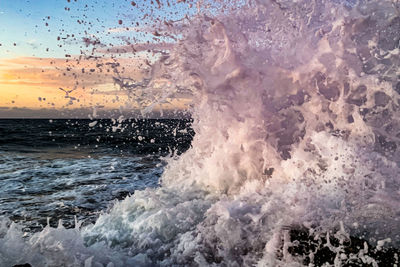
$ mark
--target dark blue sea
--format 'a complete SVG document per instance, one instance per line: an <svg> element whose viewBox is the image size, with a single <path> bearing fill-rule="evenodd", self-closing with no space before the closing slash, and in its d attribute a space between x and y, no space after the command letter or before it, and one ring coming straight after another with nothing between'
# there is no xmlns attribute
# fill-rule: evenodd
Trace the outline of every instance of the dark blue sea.
<svg viewBox="0 0 400 267"><path fill-rule="evenodd" d="M81 119L1 119L0 124L0 215L22 224L27 232L39 231L49 223L54 227L61 219L65 228L74 226L75 218L87 224L95 221L99 214L111 207L115 200L121 199L139 189L158 186L158 181L165 165L164 158L179 154L189 148L194 133L191 129L191 121L168 119L158 120L150 119L117 121L105 119L96 121Z"/></svg>

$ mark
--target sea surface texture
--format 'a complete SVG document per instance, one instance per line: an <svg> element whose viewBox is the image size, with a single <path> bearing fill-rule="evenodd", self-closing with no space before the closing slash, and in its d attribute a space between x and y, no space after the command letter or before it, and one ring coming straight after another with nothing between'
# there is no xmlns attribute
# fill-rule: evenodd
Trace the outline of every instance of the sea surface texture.
<svg viewBox="0 0 400 267"><path fill-rule="evenodd" d="M110 120L94 120L5 119L0 121L0 215L22 224L25 232L30 233L42 230L49 223L53 226L57 226L60 219L65 227L73 227L76 219L86 223L94 222L100 212L111 206L113 200L122 199L136 190L158 186L158 180L165 164L163 157L181 153L189 148L193 133L188 120L128 120L124 121Z"/></svg>

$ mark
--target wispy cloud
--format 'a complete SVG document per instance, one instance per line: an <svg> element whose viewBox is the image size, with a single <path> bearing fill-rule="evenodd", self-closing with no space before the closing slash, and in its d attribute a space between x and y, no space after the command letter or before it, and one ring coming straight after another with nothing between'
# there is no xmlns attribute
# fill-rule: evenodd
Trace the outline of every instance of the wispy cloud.
<svg viewBox="0 0 400 267"><path fill-rule="evenodd" d="M117 73L138 79L142 76L141 66L144 64L141 60L137 60L122 58L117 59L107 58L88 58L71 56L67 59L55 58L40 58L28 57L8 59L4 59L0 60L0 84L16 84L37 86L38 84L42 87L91 88L100 85L113 83L113 78Z"/></svg>
<svg viewBox="0 0 400 267"><path fill-rule="evenodd" d="M144 51L161 51L170 49L175 45L171 43L141 43L130 46L126 45L116 47L96 49L97 53L103 56L87 56L65 55L65 58L50 58L24 57L0 59L0 106L5 107L10 107L10 109L2 108L0 117L23 117L23 115L37 117L46 117L55 108L59 110L85 109L96 106L101 106L109 110L127 106L126 110L132 110L144 107L149 104L155 109L160 108L168 110L176 109L184 110L190 101L190 96L183 92L170 95L162 102L153 104L142 100L143 96L151 92L157 95L162 95L162 86L156 86L166 81L157 80L152 83L152 88L141 87L121 90L125 83L134 84L142 84L145 79L151 72L150 62L157 58L149 53L133 53ZM29 110L45 109L45 111L35 112ZM127 54L132 51L132 55Z"/></svg>
<svg viewBox="0 0 400 267"><path fill-rule="evenodd" d="M110 53L114 54L123 53L132 53L144 51L157 51L168 50L172 49L175 45L174 43L136 43L138 44L125 45L109 47L108 48L104 48L97 50L100 53Z"/></svg>
<svg viewBox="0 0 400 267"><path fill-rule="evenodd" d="M131 79L138 80L142 79L145 68L144 63L142 58L130 59L132 58L91 57L75 56L71 55L66 58L46 58L24 57L0 60L0 106L37 108L48 107L67 108L90 107L96 105L103 105L109 108L114 108L124 104L128 100L134 102L134 99L128 99L126 92L124 97L124 92L112 94L108 92L118 91L120 89L114 81L114 77L130 77Z"/></svg>

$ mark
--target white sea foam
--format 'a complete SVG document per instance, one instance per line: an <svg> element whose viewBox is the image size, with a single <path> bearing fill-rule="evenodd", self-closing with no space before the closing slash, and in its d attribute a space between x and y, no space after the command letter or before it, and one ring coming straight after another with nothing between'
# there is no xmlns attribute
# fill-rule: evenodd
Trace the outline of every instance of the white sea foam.
<svg viewBox="0 0 400 267"><path fill-rule="evenodd" d="M180 95L183 88L192 95L195 137L189 150L178 158L171 158L163 174L160 188L137 191L100 216L96 223L82 229L48 228L24 240L17 225L3 226L0 242L0 266L28 262L35 266L79 265L92 266L188 265L259 266L300 266L305 256L293 256L288 249L294 245L287 230L297 225L305 227L316 236L334 235L341 243L338 247L326 239L326 246L336 254L335 267L348 262L349 258L343 252L343 242L351 235L357 236L380 248L386 244L399 248L400 227L399 153L398 93L396 89L399 72L398 38L399 12L393 1L253 1L225 13L200 14L167 30L172 34L184 36L153 68L149 90L159 95L160 87L164 92L158 100ZM363 262L376 263L375 259L364 255L365 246L352 257L359 257ZM307 253L311 260L313 251Z"/></svg>

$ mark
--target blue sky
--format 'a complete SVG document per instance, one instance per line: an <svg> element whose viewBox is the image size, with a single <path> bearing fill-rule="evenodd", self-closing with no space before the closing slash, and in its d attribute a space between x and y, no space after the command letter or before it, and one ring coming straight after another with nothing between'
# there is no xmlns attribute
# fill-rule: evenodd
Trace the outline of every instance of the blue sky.
<svg viewBox="0 0 400 267"><path fill-rule="evenodd" d="M184 3L177 4L175 0L170 1L174 4L169 7L165 4L160 10L156 1L146 0L129 1L119 0L102 0L98 1L78 0L0 0L0 49L0 58L9 58L26 56L43 57L62 57L66 54L80 54L80 49L85 49L82 38L94 35L105 43L117 44L122 42L120 38L121 34L112 33L107 34L108 29L123 27L135 27L138 21L142 27L145 22L152 24L150 16L143 20L144 14L153 14L153 17L175 19L180 18L186 14L195 12L195 8L190 8ZM144 41L149 40L147 35L131 32L130 35Z"/></svg>
<svg viewBox="0 0 400 267"><path fill-rule="evenodd" d="M106 109L137 108L139 103L120 92L120 88L115 81L116 76L138 81L144 78L148 61L152 61L157 55L145 51L159 48L150 48L155 47L167 48L168 44L156 46L138 43L172 41L166 37L161 37L156 33L159 25L165 22L180 20L187 15L191 17L197 13L196 0L34 0L0 0L0 117L16 116L12 111L17 109L21 111L20 115L44 117L37 112L43 109L56 111L100 107ZM226 10L230 6L241 6L245 0L226 1L203 0L202 13L212 13ZM183 109L190 99L171 99L169 108ZM136 44L135 49L143 52L133 53L130 46Z"/></svg>
<svg viewBox="0 0 400 267"><path fill-rule="evenodd" d="M17 108L24 111L20 114L42 116L34 110L45 109L84 109L97 106L113 109L132 101L131 99L120 100L123 96L113 96L106 92L119 89L113 82L114 73L106 67L112 60L119 60L118 72L130 78L141 79L139 64L146 58L151 59L151 54L136 54L130 53L114 54L104 51L108 48L146 42L157 42L154 32L156 25L166 20L176 20L196 13L196 7L177 0L164 0L160 6L158 0L100 0L96 1L84 0L0 0L0 117L15 116L10 114ZM60 88L73 91L68 97ZM95 47L91 44L96 40L101 41ZM93 94L93 90L106 93ZM84 38L89 38L91 42L84 42ZM92 53L97 58L91 58ZM76 98L80 101L71 101Z"/></svg>

